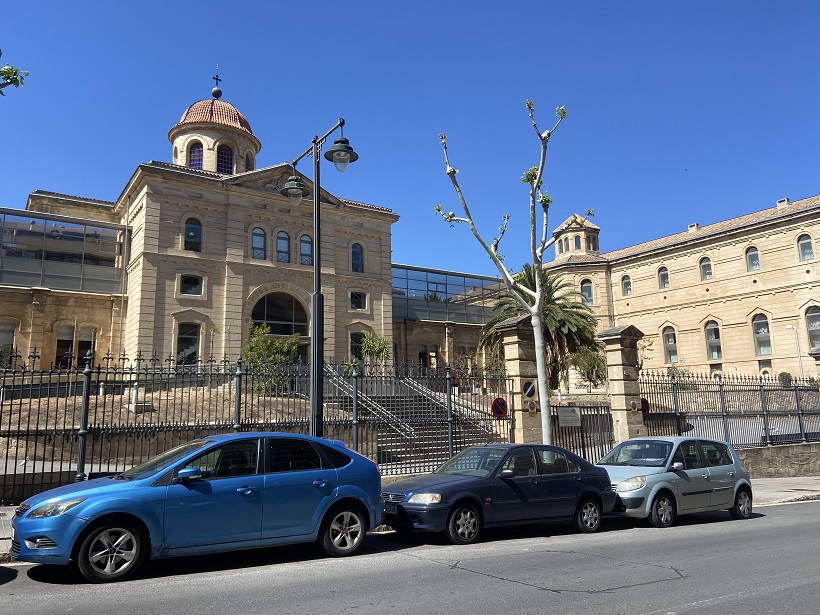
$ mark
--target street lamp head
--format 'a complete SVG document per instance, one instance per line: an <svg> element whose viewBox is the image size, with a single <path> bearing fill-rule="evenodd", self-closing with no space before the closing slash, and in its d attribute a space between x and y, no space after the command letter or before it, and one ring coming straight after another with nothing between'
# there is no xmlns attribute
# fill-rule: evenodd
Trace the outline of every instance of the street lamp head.
<svg viewBox="0 0 820 615"><path fill-rule="evenodd" d="M300 176L292 175L279 192L282 195L288 198L292 206L298 206L302 199L307 196L309 192L299 177Z"/></svg>
<svg viewBox="0 0 820 615"><path fill-rule="evenodd" d="M787 329L791 329L796 331L796 327L792 325L786 325L785 328Z"/></svg>
<svg viewBox="0 0 820 615"><path fill-rule="evenodd" d="M354 162L358 159L358 155L349 144L349 140L343 137L336 138L333 145L325 154L326 159L333 162L336 168L340 172L344 172L349 163Z"/></svg>

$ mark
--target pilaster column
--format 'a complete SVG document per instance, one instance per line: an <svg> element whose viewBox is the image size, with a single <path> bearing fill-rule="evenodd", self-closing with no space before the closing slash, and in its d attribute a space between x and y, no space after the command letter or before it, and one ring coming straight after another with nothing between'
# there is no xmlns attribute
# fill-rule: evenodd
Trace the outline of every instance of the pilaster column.
<svg viewBox="0 0 820 615"><path fill-rule="evenodd" d="M604 342L607 366L607 374L609 383L611 411L613 424L613 435L616 444L634 437L647 435L641 411L640 392L638 378L638 355L637 344L644 334L632 325L609 328L599 333L597 337Z"/></svg>

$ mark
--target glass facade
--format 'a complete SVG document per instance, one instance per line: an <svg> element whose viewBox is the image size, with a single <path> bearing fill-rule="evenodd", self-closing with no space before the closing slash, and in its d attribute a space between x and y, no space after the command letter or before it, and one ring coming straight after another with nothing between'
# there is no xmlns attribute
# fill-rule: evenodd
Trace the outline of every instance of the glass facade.
<svg viewBox="0 0 820 615"><path fill-rule="evenodd" d="M498 294L505 289L503 281L497 278L478 276L400 265L392 265L393 318L398 319L449 321L458 323L483 324L493 316L494 311L493 307Z"/></svg>
<svg viewBox="0 0 820 615"><path fill-rule="evenodd" d="M0 208L0 283L15 286L40 286L50 288L106 293L120 293L122 274L122 261L125 227L116 225L108 227L99 224L91 225L60 217Z"/></svg>

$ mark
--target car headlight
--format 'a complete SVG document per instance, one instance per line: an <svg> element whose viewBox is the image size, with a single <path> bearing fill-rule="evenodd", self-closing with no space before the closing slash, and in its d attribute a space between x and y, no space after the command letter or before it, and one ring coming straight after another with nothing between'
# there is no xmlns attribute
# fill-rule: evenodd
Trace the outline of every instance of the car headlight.
<svg viewBox="0 0 820 615"><path fill-rule="evenodd" d="M39 518L56 516L64 513L82 503L87 498L76 498L60 500L50 500L35 508L28 513L27 518Z"/></svg>
<svg viewBox="0 0 820 615"><path fill-rule="evenodd" d="M441 495L437 493L418 493L413 495L409 498L408 503L415 504L435 504L441 502Z"/></svg>
<svg viewBox="0 0 820 615"><path fill-rule="evenodd" d="M627 479L618 483L616 487L616 492L627 492L636 490L642 488L646 485L646 476L640 476Z"/></svg>

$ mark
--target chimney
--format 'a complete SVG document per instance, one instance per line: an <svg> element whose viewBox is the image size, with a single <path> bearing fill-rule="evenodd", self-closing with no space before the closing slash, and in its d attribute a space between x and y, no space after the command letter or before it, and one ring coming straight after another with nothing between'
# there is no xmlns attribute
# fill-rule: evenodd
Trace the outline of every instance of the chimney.
<svg viewBox="0 0 820 615"><path fill-rule="evenodd" d="M789 198L780 198L782 199L778 199L776 203L777 207L778 208L785 207L791 204Z"/></svg>
<svg viewBox="0 0 820 615"><path fill-rule="evenodd" d="M699 223L693 223L688 225L688 232L694 232L699 231L700 227Z"/></svg>

